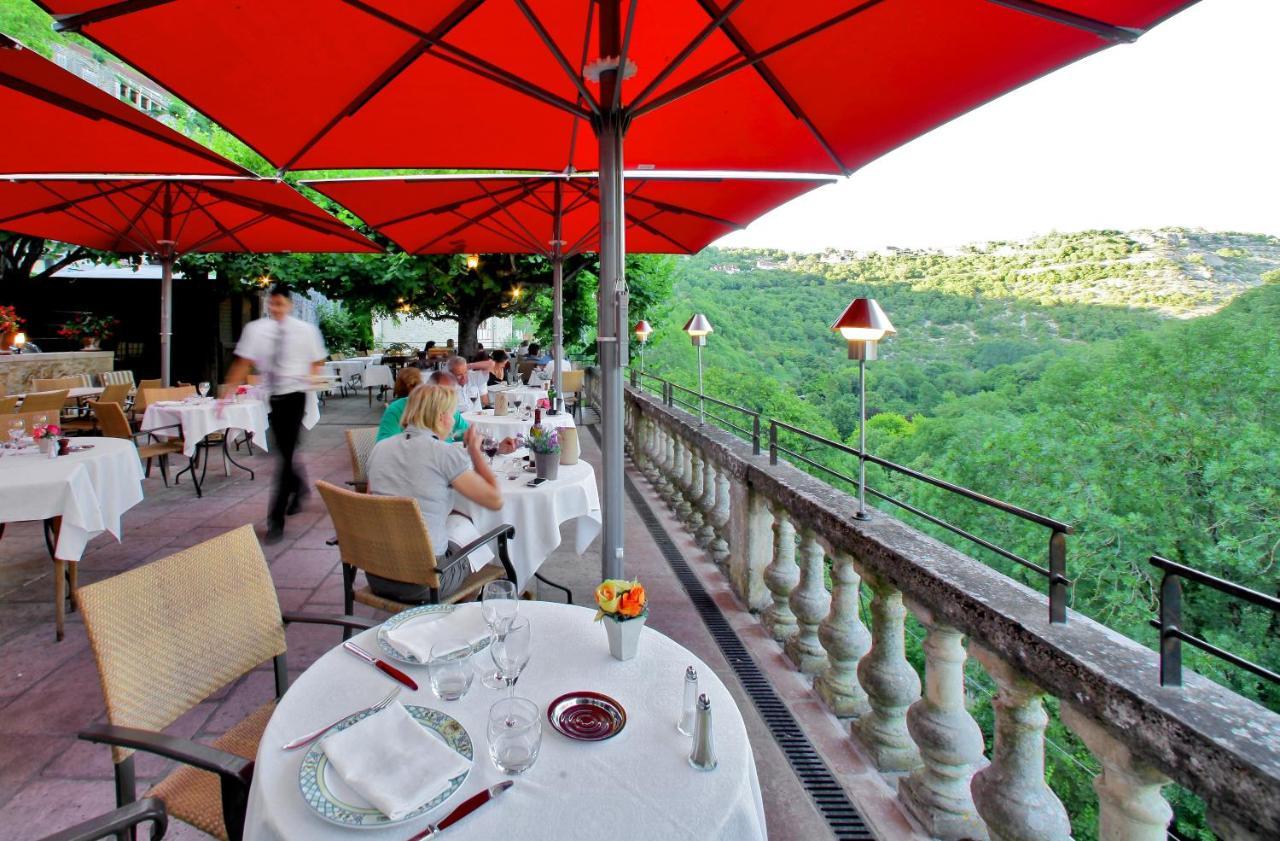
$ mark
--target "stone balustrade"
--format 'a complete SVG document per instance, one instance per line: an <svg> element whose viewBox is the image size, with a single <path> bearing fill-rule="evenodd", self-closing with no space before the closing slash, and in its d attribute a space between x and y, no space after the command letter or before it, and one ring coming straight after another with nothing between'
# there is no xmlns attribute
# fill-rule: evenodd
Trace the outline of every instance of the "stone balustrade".
<svg viewBox="0 0 1280 841"><path fill-rule="evenodd" d="M727 577L744 608L755 612L797 670L813 677L814 692L836 716L850 719L849 733L895 789L900 810L927 834L945 841L1067 841L1072 831L1064 808L1045 780L1046 698L1058 698L1063 722L1089 748L1102 770L1096 779L1100 837L1106 841L1162 840L1172 813L1160 789L1173 780L1205 799L1214 829L1226 839L1280 838L1280 717L1212 682L1188 674L1184 688L1160 687L1156 653L1097 623L1073 613L1068 624L1048 624L1043 596L893 518L875 511L866 522L854 519L854 498L783 462L773 466L747 443L635 388L627 389L629 449L637 466ZM994 681L994 748L985 757L983 737L966 704L964 666L971 655ZM923 682L907 658L903 626L909 613L923 626ZM860 601L862 590L871 595L864 622Z"/></svg>

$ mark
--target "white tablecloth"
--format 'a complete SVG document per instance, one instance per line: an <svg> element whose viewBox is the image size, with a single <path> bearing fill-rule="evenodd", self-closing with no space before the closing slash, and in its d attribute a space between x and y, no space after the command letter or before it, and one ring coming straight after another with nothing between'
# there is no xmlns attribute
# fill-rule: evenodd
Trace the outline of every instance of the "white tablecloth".
<svg viewBox="0 0 1280 841"><path fill-rule="evenodd" d="M503 507L497 511L486 509L454 493L454 509L470 517L481 535L502 524L515 526L515 535L508 548L511 561L517 576L517 586L521 591L561 541L560 525L573 520L577 521L576 553L582 554L599 533L602 521L596 478L591 464L582 460L572 465L560 465L557 479L533 489L525 484L535 476L531 473L521 473L516 480L507 479L507 459L498 459L494 468L503 496Z"/></svg>
<svg viewBox="0 0 1280 841"><path fill-rule="evenodd" d="M531 413L527 419L521 420L513 405L508 407L508 414L504 416L495 416L492 409L468 412L464 412L462 416L469 426L474 426L479 433L494 436L500 440L510 437L527 435L533 425L533 417ZM572 414L566 410L551 416L544 410L542 414L542 426L549 428L571 428L576 426Z"/></svg>
<svg viewBox="0 0 1280 841"><path fill-rule="evenodd" d="M762 799L753 755L741 715L725 686L702 661L671 639L646 626L634 659L620 663L609 656L604 628L592 622L592 611L581 607L522 601L519 614L530 617L534 652L516 687L517 695L531 699L542 711L558 695L577 690L601 691L619 701L629 714L625 730L600 744L573 742L553 731L542 715L543 741L537 764L517 778L504 777L489 761L486 722L489 706L506 692L484 688L477 678L466 698L443 703L431 693L425 667L402 666L419 682L419 692L400 691L399 701L446 711L466 728L474 745L474 765L466 781L452 797L427 815L393 828L354 830L328 824L305 804L299 790L298 773L305 749L285 753L279 748L285 741L380 700L394 684L381 673L343 650L331 650L299 677L281 701L265 731L257 757L246 822L246 841L346 841L356 837L370 841L401 841L442 818L467 797L504 779L514 779L514 787L448 830L449 838L560 841L585 839L747 841L766 838ZM691 664L699 673L699 688L711 700L718 767L712 772L697 772L686 762L692 740L676 731L682 698L684 670ZM355 638L367 649L378 650L372 629ZM483 652L474 658L477 666L493 668ZM474 604L459 606L459 611L480 609Z"/></svg>
<svg viewBox="0 0 1280 841"><path fill-rule="evenodd" d="M211 399L203 402L184 404L157 403L147 406L140 429L144 431L181 423L181 434L184 440L184 453L189 459L195 455L197 443L211 433L234 429L254 433L254 444L266 451L267 446L268 413L266 404L257 399L244 399L240 402L219 403ZM157 434L161 437L177 437L178 430L167 430Z"/></svg>
<svg viewBox="0 0 1280 841"><path fill-rule="evenodd" d="M340 378L341 382L348 383L354 374L362 374L368 363L369 359L348 359L350 360L331 361L323 364L328 372Z"/></svg>
<svg viewBox="0 0 1280 841"><path fill-rule="evenodd" d="M50 459L33 446L16 455L8 450L0 460L0 521L41 520L57 516L63 517L55 555L64 560L78 562L89 539L105 530L119 540L121 515L143 499L142 482L143 472L136 448L131 441L111 438L78 438L72 444L91 444L93 448Z"/></svg>
<svg viewBox="0 0 1280 841"><path fill-rule="evenodd" d="M366 366L362 375L362 387L367 388L385 387L391 389L394 385L394 379L390 366L377 364Z"/></svg>

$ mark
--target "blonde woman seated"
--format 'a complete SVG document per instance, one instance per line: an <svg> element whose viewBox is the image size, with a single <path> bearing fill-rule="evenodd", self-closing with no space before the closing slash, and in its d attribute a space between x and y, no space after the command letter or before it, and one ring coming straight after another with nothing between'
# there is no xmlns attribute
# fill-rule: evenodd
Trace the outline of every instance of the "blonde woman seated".
<svg viewBox="0 0 1280 841"><path fill-rule="evenodd" d="M416 498L437 559L440 578L439 597L444 598L456 590L472 571L468 558L449 564L448 557L479 535L469 519L452 512L453 492L493 511L502 508L502 495L497 481L481 450L481 440L473 428L466 432L462 447L445 442L452 429L457 402L457 389L423 384L414 389L407 399L401 420L402 433L376 443L368 459L367 472L370 493ZM424 602L431 598L428 587L389 580L365 573L371 590L377 595L403 602Z"/></svg>

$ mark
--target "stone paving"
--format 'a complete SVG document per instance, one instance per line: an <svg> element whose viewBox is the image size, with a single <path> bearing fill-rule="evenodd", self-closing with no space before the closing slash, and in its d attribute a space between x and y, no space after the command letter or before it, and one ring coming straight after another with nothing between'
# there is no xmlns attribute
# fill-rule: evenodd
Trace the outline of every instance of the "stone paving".
<svg viewBox="0 0 1280 841"><path fill-rule="evenodd" d="M114 807L109 749L76 741L77 729L105 718L96 670L78 614L68 614L66 640L54 643L51 566L37 523L10 524L0 544L0 841L35 839ZM124 516L122 542L105 535L93 540L80 565L81 586L165 556L246 523L254 523L262 535L271 481L273 459L261 454L242 460L258 472L255 480L234 469L224 478L215 454L202 499L196 498L189 482L165 489L157 475L145 483L146 500ZM642 578L652 599L650 625L681 642L711 666L737 696L755 751L771 838L821 841L832 836L738 683L633 506L627 504L626 519L628 573ZM283 609L341 612L341 577L338 550L324 545L334 532L318 495L311 495L301 513L289 519L284 542L264 547ZM678 530L645 489L662 522L746 640L783 695L799 706L814 705L800 678L780 660L749 615L735 609L732 595L684 532ZM363 398L329 400L319 425L305 437L302 451L309 477L340 484L351 476L343 429L376 423L381 407L368 408ZM272 678L268 664L225 687L173 724L172 733L208 742L272 696ZM599 577L599 553L594 544L581 558L572 552L571 524L560 549L543 567L544 575L573 588L578 604L586 604ZM287 630L290 670L294 677L340 640L338 629L297 625ZM837 771L858 774L861 765L835 720L812 709L796 713L820 731L814 741L834 752ZM172 763L138 755L139 791L171 770ZM175 821L167 838L193 839L209 837ZM592 435L582 435L584 457L599 465ZM557 601L562 595L545 587L534 595ZM356 606L360 615L377 615L371 609Z"/></svg>

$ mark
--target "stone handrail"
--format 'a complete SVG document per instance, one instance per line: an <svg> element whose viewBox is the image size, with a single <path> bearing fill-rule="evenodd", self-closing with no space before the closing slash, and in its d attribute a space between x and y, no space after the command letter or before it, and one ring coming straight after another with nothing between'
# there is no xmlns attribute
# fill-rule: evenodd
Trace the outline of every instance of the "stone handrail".
<svg viewBox="0 0 1280 841"><path fill-rule="evenodd" d="M1044 781L1045 696L1059 699L1064 723L1086 743L1103 769L1096 781L1102 839L1164 839L1171 812L1159 790L1172 779L1205 800L1214 829L1226 839L1280 838L1280 716L1206 679L1190 674L1182 688L1161 688L1157 653L1077 613L1067 625L1048 623L1043 596L958 551L878 511L867 522L853 519L853 497L785 463L774 465L741 440L634 388L626 389L627 442L633 460L727 575L738 598L755 611L799 671L814 675L815 691L835 714L854 718L852 732L884 773L897 776L899 804L931 835L950 841L985 838L1065 841L1071 837L1066 811ZM972 653L996 683L994 752L984 758L982 736L964 704L963 664ZM903 634L908 609L926 628L924 685L905 657ZM859 589L864 583L872 594L865 626L859 614ZM832 592L823 586L824 557L832 559Z"/></svg>

